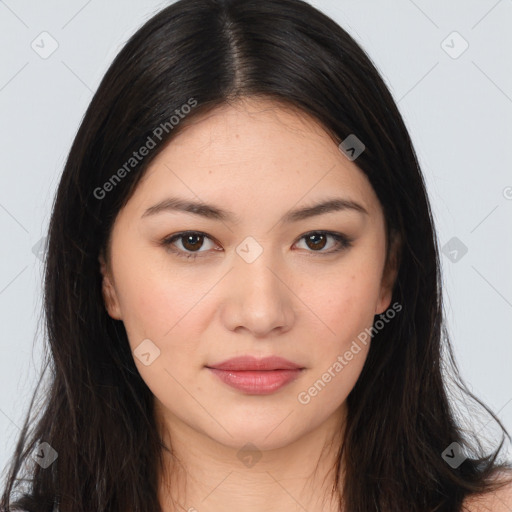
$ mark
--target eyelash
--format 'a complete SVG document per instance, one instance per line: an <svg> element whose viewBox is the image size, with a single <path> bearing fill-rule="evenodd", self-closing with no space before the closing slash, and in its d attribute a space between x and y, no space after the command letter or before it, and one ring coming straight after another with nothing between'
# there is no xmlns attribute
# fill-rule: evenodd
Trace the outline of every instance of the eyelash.
<svg viewBox="0 0 512 512"><path fill-rule="evenodd" d="M193 260L199 257L204 257L200 254L205 251L187 252L173 247L173 242L188 235L198 235L209 239L213 241L214 240L205 233L198 231L185 231L169 236L161 241L161 245L166 247L171 252L179 257L189 260ZM306 252L317 253L321 255L329 255L340 252L349 248L352 247L353 240L345 235L338 233L327 231L311 231L301 236L298 240L299 241L311 235L326 235L332 237L338 244L337 248L326 251L308 251Z"/></svg>

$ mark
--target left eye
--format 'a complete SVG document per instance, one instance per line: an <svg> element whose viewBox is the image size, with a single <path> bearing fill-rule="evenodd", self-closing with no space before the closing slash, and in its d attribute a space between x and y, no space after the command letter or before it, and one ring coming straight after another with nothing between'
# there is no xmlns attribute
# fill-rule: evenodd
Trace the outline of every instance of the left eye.
<svg viewBox="0 0 512 512"><path fill-rule="evenodd" d="M213 243L212 239L204 233L195 231L176 233L162 240L161 244L169 248L169 250L179 256L189 259L199 257L198 253L207 252L207 250L198 250L203 246L205 238ZM322 254L332 254L348 248L352 245L352 240L343 234L323 231L314 231L301 236L298 241L304 240L307 247L312 250L307 252L316 252ZM326 247L328 238L335 240L334 247L324 251L322 250ZM181 248L174 245L177 240L181 243Z"/></svg>
<svg viewBox="0 0 512 512"><path fill-rule="evenodd" d="M308 248L314 248L313 252L331 253L340 251L351 246L352 240L342 234L319 231L317 232L312 232L302 236L300 240L304 239ZM317 249L323 249L327 244L327 240L329 237L335 240L334 249L324 251L320 251Z"/></svg>

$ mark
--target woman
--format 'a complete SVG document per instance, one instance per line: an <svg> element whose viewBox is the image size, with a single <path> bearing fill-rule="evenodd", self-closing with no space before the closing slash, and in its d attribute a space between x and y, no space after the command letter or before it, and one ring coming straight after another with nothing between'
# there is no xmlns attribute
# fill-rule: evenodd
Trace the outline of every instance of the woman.
<svg viewBox="0 0 512 512"><path fill-rule="evenodd" d="M275 511L510 511L510 465L496 462L501 444L492 455L478 453L479 439L464 436L448 398L440 357L443 348L454 378L458 377L443 323L437 241L423 178L403 120L375 67L354 40L334 22L304 2L293 0L181 0L158 13L131 38L108 70L85 115L70 152L59 187L51 219L45 279L45 305L51 374L46 401L37 420L26 419L1 501L4 509L38 511Z"/></svg>

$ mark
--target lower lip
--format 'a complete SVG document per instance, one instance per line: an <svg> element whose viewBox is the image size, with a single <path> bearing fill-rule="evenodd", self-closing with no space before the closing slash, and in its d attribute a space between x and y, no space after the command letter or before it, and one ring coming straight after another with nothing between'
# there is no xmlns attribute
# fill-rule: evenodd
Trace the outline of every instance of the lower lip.
<svg viewBox="0 0 512 512"><path fill-rule="evenodd" d="M210 370L225 383L234 388L251 394L255 394L259 395L270 394L280 389L298 377L302 371L301 369L289 370L248 371L221 370L216 368L207 368Z"/></svg>

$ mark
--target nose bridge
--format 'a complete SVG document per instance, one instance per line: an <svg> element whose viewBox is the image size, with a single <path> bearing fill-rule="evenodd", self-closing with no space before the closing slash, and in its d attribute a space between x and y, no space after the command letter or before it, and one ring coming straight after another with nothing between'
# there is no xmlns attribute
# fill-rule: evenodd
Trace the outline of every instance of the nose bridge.
<svg viewBox="0 0 512 512"><path fill-rule="evenodd" d="M255 241L250 240L244 242L237 247L237 252L238 256L235 260L235 279L243 297L253 297L258 299L267 301L272 300L276 301L282 293L282 282L275 276L283 272L283 267L269 248L264 249L262 245Z"/></svg>
<svg viewBox="0 0 512 512"><path fill-rule="evenodd" d="M245 239L236 249L237 254L234 259L234 267L230 277L229 289L224 310L225 315L224 322L232 329L239 327L244 327L260 335L276 328L288 328L293 320L292 301L290 289L285 285L284 268L276 255L269 249L264 249L262 245L253 239Z"/></svg>

